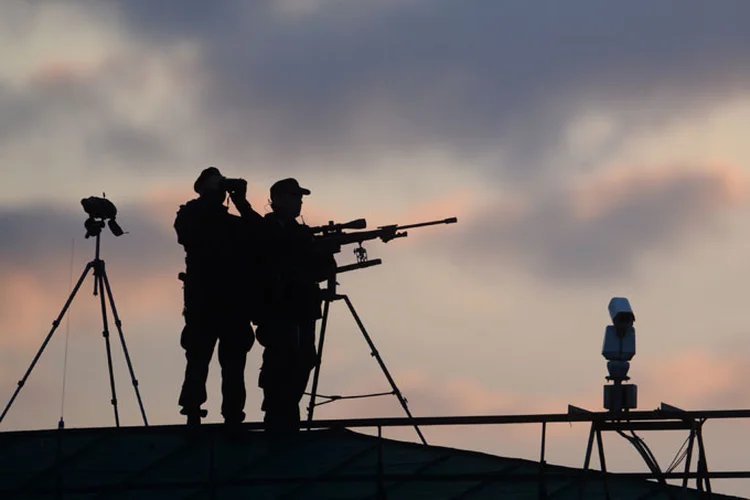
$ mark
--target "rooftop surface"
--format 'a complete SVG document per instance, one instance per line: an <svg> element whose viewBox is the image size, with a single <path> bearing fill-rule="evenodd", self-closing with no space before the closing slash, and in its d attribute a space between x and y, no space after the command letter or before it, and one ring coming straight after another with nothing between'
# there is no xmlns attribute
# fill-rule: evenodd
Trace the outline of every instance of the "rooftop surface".
<svg viewBox="0 0 750 500"><path fill-rule="evenodd" d="M221 425L203 425L198 433L189 434L185 426L161 426L0 432L0 499L233 499L237 498L302 499L485 499L494 498L533 499L634 499L701 498L700 492L626 476L548 465L541 466L538 462L496 456L470 451L391 440L340 429L305 431L292 435L275 437L263 431L245 430L237 437L229 437ZM715 494L711 498L736 498Z"/></svg>

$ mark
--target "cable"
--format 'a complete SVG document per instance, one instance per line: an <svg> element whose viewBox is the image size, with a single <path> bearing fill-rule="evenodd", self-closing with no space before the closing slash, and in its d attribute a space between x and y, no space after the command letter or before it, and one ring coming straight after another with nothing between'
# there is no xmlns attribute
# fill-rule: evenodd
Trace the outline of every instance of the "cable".
<svg viewBox="0 0 750 500"><path fill-rule="evenodd" d="M391 395L395 395L395 391L391 391L389 392L385 392L368 394L358 395L350 395L346 396L340 395L332 395L330 396L319 394L318 393L316 397L327 400L323 402L317 402L314 406L319 406L341 400L352 399L358 399ZM305 395L311 396L311 393L305 392Z"/></svg>
<svg viewBox="0 0 750 500"><path fill-rule="evenodd" d="M646 464L653 474L655 474L660 482L665 483L665 480L662 472L655 457L643 439L636 435L634 431L631 431L632 437L619 430L617 432L634 446L646 463Z"/></svg>
<svg viewBox="0 0 750 500"><path fill-rule="evenodd" d="M672 462L666 472L669 473L675 470L686 458L688 453L688 449L686 446L690 442L691 438L695 439L695 435L692 431L685 440L681 446ZM702 426L706 419L700 419L700 426Z"/></svg>
<svg viewBox="0 0 750 500"><path fill-rule="evenodd" d="M639 444L649 456L656 469L661 472L658 462L655 456L647 445L643 439L636 435L634 431L631 431L632 437L639 442Z"/></svg>
<svg viewBox="0 0 750 500"><path fill-rule="evenodd" d="M674 458L665 472L668 474L672 472L680 465L687 455L687 450L686 446L690 439L689 435L682 444L678 450Z"/></svg>
<svg viewBox="0 0 750 500"><path fill-rule="evenodd" d="M70 329L70 309L66 317L66 327L63 368L62 383L61 405L60 414L60 420L58 424L58 428L64 428L64 412L66 388L68 352ZM69 277L69 291L72 290L73 284L73 267L75 251L75 240L71 239L71 246L70 272Z"/></svg>

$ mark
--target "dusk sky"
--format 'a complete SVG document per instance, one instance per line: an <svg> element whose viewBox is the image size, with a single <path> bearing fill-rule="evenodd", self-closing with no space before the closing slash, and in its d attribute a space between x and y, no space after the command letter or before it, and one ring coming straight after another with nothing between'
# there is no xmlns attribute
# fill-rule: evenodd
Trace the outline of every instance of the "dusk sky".
<svg viewBox="0 0 750 500"><path fill-rule="evenodd" d="M105 193L118 207L118 221L129 233L119 238L104 232L102 250L150 424L182 423L177 401L183 370L180 272L185 260L172 226L178 206L193 197L193 180L209 164L249 182L248 198L259 213L267 212L268 187L277 179L293 176L312 191L302 210L310 225L365 217L370 227L458 216L459 224L410 231L409 238L366 246L384 265L340 276L341 291L349 294L415 416L565 412L569 404L600 411L607 364L600 352L611 296L628 296L635 311L638 344L630 375L639 389L639 409L655 409L662 401L686 409L750 408L750 290L750 142L744 139L750 124L750 2L740 0L632 2L573 1L325 0L184 1L164 0L34 1L4 0L0 25L0 399L10 397L94 249L85 236L80 198ZM64 414L67 427L113 426L100 313L88 279L0 430L54 428L60 418L66 331L69 335ZM386 391L389 387L342 302L332 308L320 389L324 395ZM537 459L539 427L425 428L429 443ZM716 470L750 470L750 422L708 422L705 429L709 466ZM588 427L564 424L549 429L549 462L581 467ZM315 411L320 418L403 415L394 397L328 404ZM139 415L119 343L112 337L122 424L139 425ZM638 453L618 435L605 438L611 469L646 471ZM257 378L262 347L249 353L247 419L262 419ZM686 435L643 434L666 468ZM209 422L221 421L218 364L214 361L209 387ZM750 481L714 482L716 491L750 495ZM336 258L341 265L355 261L348 247ZM415 439L406 429L385 436Z"/></svg>

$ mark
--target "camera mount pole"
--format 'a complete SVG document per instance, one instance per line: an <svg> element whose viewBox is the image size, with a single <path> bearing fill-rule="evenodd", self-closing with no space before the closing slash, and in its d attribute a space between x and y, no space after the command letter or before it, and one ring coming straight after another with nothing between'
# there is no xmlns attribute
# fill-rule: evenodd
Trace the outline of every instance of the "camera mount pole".
<svg viewBox="0 0 750 500"><path fill-rule="evenodd" d="M372 355L377 361L392 389L392 394L396 396L409 419L414 418L408 407L407 401L397 386L395 381L388 370L374 343L349 298L346 294L338 294L335 274L328 282L327 289L325 290L324 307L319 338L317 357L313 378L308 409L308 422L312 421L316 403L317 391L322 360L323 350L327 323L330 310L330 304L335 301L344 300L351 314L368 345ZM345 269L339 268L338 272L380 264L380 259L352 265ZM427 441L417 425L413 426L422 443L426 445Z"/></svg>
<svg viewBox="0 0 750 500"><path fill-rule="evenodd" d="M108 279L106 273L104 261L100 257L100 239L101 229L104 225L103 221L97 222L99 229L96 233L95 252L95 258L87 263L81 275L66 301L60 313L53 322L50 330L23 377L18 383L17 388L0 416L1 423L26 382L56 330L59 326L89 272L93 270L94 278L94 295L100 295L100 301L103 326L103 335L105 339L111 392L112 396L111 402L113 406L116 426L119 427L119 418L109 335L105 298L103 292L106 290L110 306L118 332L137 398L144 425L148 426L146 415L132 365L127 348Z"/></svg>

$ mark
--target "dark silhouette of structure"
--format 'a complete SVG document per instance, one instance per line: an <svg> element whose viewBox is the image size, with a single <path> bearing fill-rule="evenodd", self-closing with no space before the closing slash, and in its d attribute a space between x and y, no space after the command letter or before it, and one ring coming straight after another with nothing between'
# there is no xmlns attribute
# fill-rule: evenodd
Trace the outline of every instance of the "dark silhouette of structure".
<svg viewBox="0 0 750 500"><path fill-rule="evenodd" d="M180 276L184 283L185 324L181 337L181 345L185 349L186 361L185 377L179 400L182 414L187 416L188 425L198 425L207 412L200 407L207 400L206 385L210 360L218 341L218 356L222 371L222 414L227 424L237 424L244 421L246 396L244 373L247 354L251 349L255 339L251 323L254 300L245 280L252 279L257 266L253 258L253 242L263 218L254 211L246 199L246 182L241 179L227 179L213 166L201 172L193 187L199 197L180 207L174 225L180 243L186 251L186 272ZM228 192L241 217L228 213L224 201Z"/></svg>
<svg viewBox="0 0 750 500"><path fill-rule="evenodd" d="M85 237L95 237L95 255L93 260L88 263L70 294L57 318L53 321L53 325L24 375L0 417L1 423L23 387L70 306L89 272L93 270L94 282L93 295L100 297L101 314L103 326L102 333L105 341L111 397L116 427L120 426L116 388L112 359L107 311L107 301L112 313L140 410L144 425L148 425L147 419L136 378L123 333L121 320L118 315L109 280L106 273L105 262L100 256L100 244L101 232L107 222L110 229L115 236L121 236L124 232L115 220L117 209L111 201L104 198L91 197L81 200L81 204L89 216L84 224L87 231ZM59 427L64 428L64 422L61 417ZM105 300L105 291L107 296Z"/></svg>
<svg viewBox="0 0 750 500"><path fill-rule="evenodd" d="M566 500L595 499L721 499L738 498L716 493L711 481L750 477L750 470L708 470L705 452L694 470L689 459L683 470L665 471L660 477L650 471L617 473L607 469L573 468L550 464L546 461L547 427L586 422L601 429L627 424L608 412L570 412L561 414L468 416L326 420L301 423L308 431L295 433L279 444L260 422L241 424L249 438L228 443L217 424L202 425L198 439L185 439L183 426L48 430L0 433L0 498L7 500L30 500L56 498L160 499L165 498L312 498L428 498L436 500L513 498ZM523 460L464 450L384 439L383 431L416 423L420 426L484 426L489 437L499 425L540 425L542 439L539 460ZM629 424L634 427L686 428L686 422L701 426L706 422L750 417L750 410L677 412L663 405L661 410L630 413ZM346 429L373 429L375 436L358 433ZM687 487L694 480L697 489Z"/></svg>

